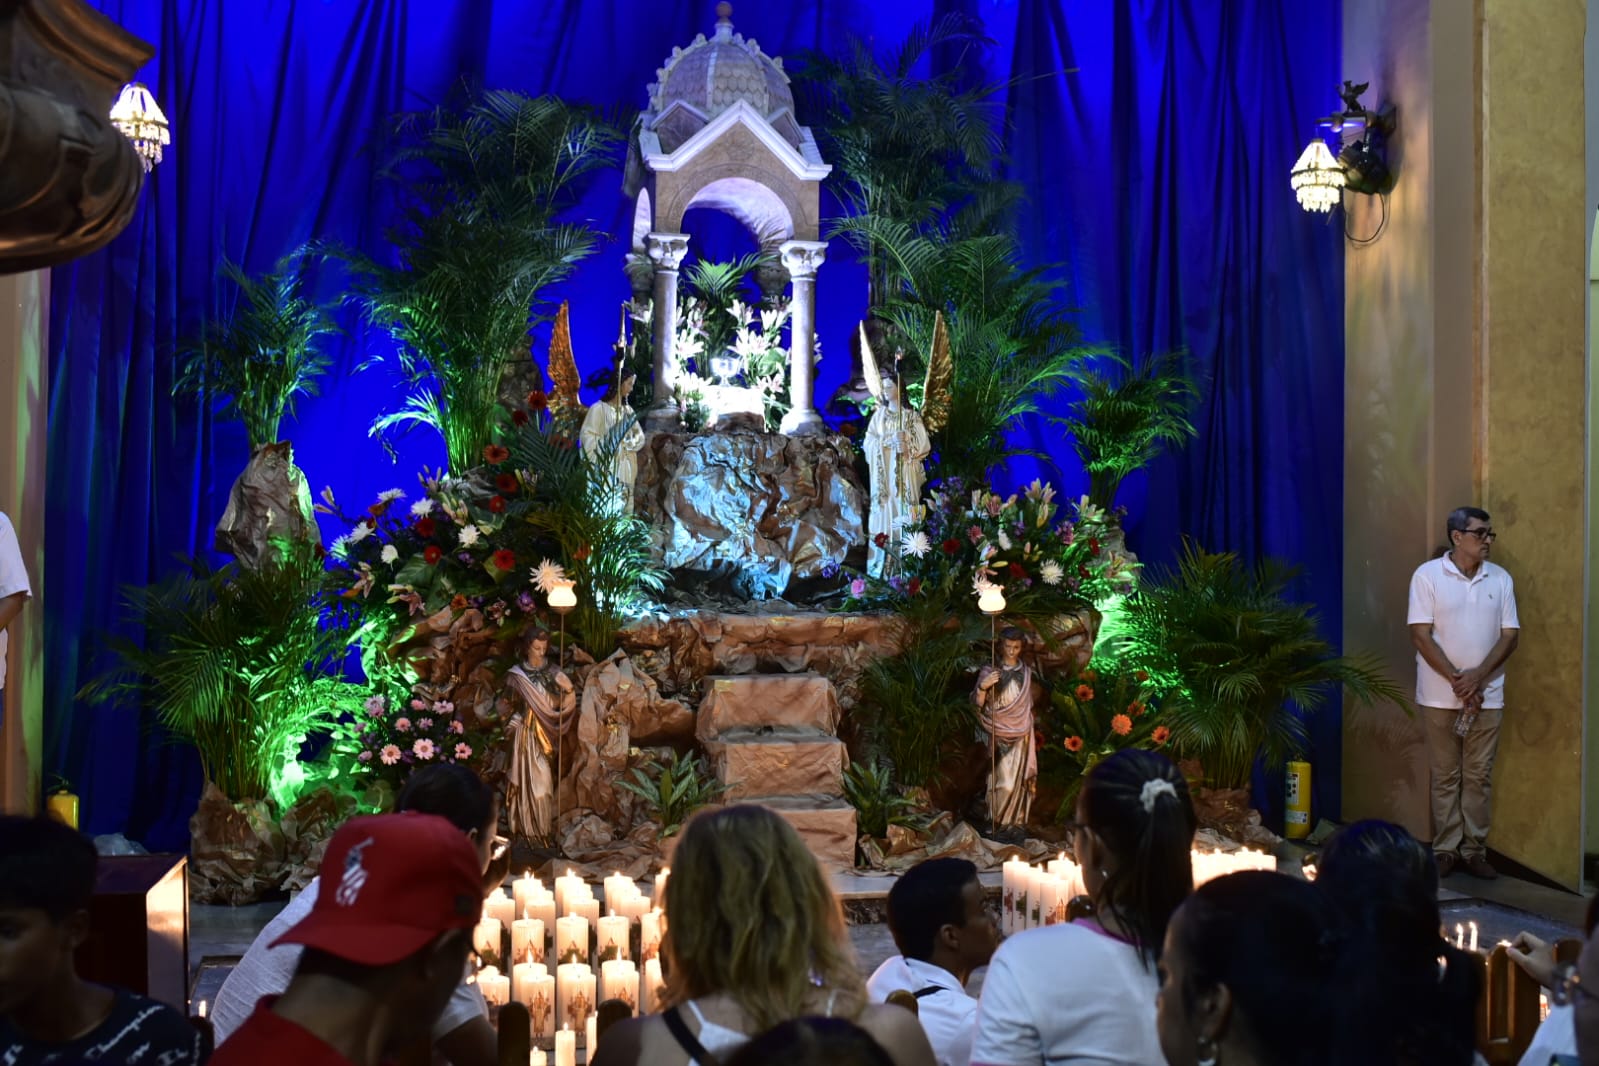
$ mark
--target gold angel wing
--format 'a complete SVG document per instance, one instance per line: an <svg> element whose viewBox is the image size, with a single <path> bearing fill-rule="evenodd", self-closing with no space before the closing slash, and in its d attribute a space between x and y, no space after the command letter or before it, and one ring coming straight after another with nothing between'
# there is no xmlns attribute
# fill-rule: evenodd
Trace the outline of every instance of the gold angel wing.
<svg viewBox="0 0 1599 1066"><path fill-rule="evenodd" d="M873 351L869 342L864 321L859 326L860 349L863 373L868 391L875 400L882 401L883 393L882 377Z"/></svg>
<svg viewBox="0 0 1599 1066"><path fill-rule="evenodd" d="M921 412L928 434L936 433L947 424L951 413L954 370L948 331L942 312L935 313L934 334L924 382Z"/></svg>
<svg viewBox="0 0 1599 1066"><path fill-rule="evenodd" d="M558 423L576 426L583 419L584 407L579 397L580 377L576 366L569 324L569 305L563 301L558 311L552 331L549 358L549 376L553 384L551 411Z"/></svg>

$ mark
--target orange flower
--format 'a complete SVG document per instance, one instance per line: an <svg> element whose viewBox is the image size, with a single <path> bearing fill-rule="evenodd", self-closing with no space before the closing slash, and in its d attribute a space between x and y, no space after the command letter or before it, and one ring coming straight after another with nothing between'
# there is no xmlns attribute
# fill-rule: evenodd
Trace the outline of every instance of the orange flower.
<svg viewBox="0 0 1599 1066"><path fill-rule="evenodd" d="M1162 745L1170 738L1170 729L1163 725L1155 728L1152 734L1152 738L1157 746Z"/></svg>
<svg viewBox="0 0 1599 1066"><path fill-rule="evenodd" d="M1146 706L1140 701L1135 701L1128 706L1127 711L1128 715L1134 718L1142 717L1146 710Z"/></svg>
<svg viewBox="0 0 1599 1066"><path fill-rule="evenodd" d="M1079 701L1088 701L1094 699L1094 690L1089 686L1085 684L1080 684L1075 690L1075 698Z"/></svg>
<svg viewBox="0 0 1599 1066"><path fill-rule="evenodd" d="M508 449L498 444L490 444L483 449L483 456L486 462L493 464L501 463L509 459L510 453Z"/></svg>
<svg viewBox="0 0 1599 1066"><path fill-rule="evenodd" d="M1080 736L1070 736L1065 739L1064 744L1067 751L1075 753L1081 750L1084 742Z"/></svg>
<svg viewBox="0 0 1599 1066"><path fill-rule="evenodd" d="M1121 736L1128 736L1132 730L1132 722L1131 718L1124 714L1118 714L1113 717L1111 721L1111 728L1114 733Z"/></svg>
<svg viewBox="0 0 1599 1066"><path fill-rule="evenodd" d="M573 549L572 553L573 559L580 562L586 560L591 555L591 549L589 545L585 544Z"/></svg>
<svg viewBox="0 0 1599 1066"><path fill-rule="evenodd" d="M452 598L450 605L453 611L458 612L465 610L469 604L468 598L461 594L458 594Z"/></svg>
<svg viewBox="0 0 1599 1066"><path fill-rule="evenodd" d="M1135 680L1139 682L1147 682L1150 676L1146 670L1140 669L1134 673Z"/></svg>
<svg viewBox="0 0 1599 1066"><path fill-rule="evenodd" d="M1086 669L1081 672L1080 677L1084 682L1093 682L1097 680L1097 673L1092 669Z"/></svg>

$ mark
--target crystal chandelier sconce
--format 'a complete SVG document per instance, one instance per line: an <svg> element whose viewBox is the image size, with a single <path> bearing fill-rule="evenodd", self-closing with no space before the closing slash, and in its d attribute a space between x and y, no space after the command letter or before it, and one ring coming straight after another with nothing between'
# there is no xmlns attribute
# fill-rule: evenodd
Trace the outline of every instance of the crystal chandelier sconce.
<svg viewBox="0 0 1599 1066"><path fill-rule="evenodd" d="M1345 173L1323 140L1315 138L1306 146L1291 172L1291 184L1300 206L1307 211L1326 213L1341 201L1342 192L1346 184Z"/></svg>
<svg viewBox="0 0 1599 1066"><path fill-rule="evenodd" d="M123 88L110 113L110 122L129 139L140 159L145 172L149 173L163 159L163 146L171 144L170 127L166 117L146 86L138 82L131 82Z"/></svg>

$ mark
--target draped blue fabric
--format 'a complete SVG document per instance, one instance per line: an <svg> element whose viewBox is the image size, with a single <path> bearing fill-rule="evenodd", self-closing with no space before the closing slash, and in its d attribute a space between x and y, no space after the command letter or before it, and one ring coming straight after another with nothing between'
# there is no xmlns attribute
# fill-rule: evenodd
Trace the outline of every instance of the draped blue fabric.
<svg viewBox="0 0 1599 1066"><path fill-rule="evenodd" d="M560 95L622 112L639 107L662 59L714 23L709 1L278 0L224 5L220 0L97 0L106 14L159 47L144 77L174 122L174 142L129 230L103 251L53 272L47 596L47 769L65 773L83 793L85 826L181 849L200 783L196 760L128 707L85 708L73 696L98 665L99 634L117 627L116 589L169 573L175 553L205 552L231 483L248 458L243 429L170 394L176 343L222 307L215 267L224 254L254 272L311 237L378 250L386 216L376 168L385 116L438 102L463 82ZM1206 380L1198 443L1127 485L1132 545L1148 559L1170 559L1184 531L1209 546L1280 555L1307 566L1306 587L1336 635L1340 594L1341 250L1337 234L1294 208L1285 175L1317 115L1329 109L1338 71L1338 0L1280 4L1256 0L940 0L891 5L849 0L740 4L734 22L773 55L839 47L853 34L890 49L915 22L949 10L978 17L997 43L971 77L1020 78L1009 94L1011 172L1030 194L1026 252L1034 262L1063 262L1086 337L1132 352L1183 348ZM395 460L365 431L374 416L394 403L398 384L385 368L354 372L393 344L354 323L331 347L336 371L284 430L312 484L357 507L390 486L412 489L420 466L442 464L442 446L423 431L397 440ZM600 180L581 211L615 238L553 297L571 301L578 356L585 371L602 364L626 284L620 268L631 216L615 171ZM864 270L838 242L820 276L821 401L848 376L848 337L864 306ZM1044 470L1074 493L1085 483L1069 450L1035 427L1038 444L1059 467ZM714 258L752 249L725 226L707 226L696 245ZM1336 714L1317 738L1319 781L1336 785ZM329 270L318 285L333 294L340 280ZM534 330L541 356L548 327Z"/></svg>

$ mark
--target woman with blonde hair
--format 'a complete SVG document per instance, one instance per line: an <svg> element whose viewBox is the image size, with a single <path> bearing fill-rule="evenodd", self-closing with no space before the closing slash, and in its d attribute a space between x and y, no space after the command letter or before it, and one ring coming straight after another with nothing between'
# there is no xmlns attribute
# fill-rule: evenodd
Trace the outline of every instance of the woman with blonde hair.
<svg viewBox="0 0 1599 1066"><path fill-rule="evenodd" d="M675 850L665 898L667 934L662 946L668 1008L663 1014L617 1023L600 1043L595 1066L628 1066L635 1063L712 1066L767 1029L799 1017L822 1016L852 1020L874 1038L897 1066L933 1066L934 1056L916 1016L898 1006L869 1004L849 941L841 907L821 870L792 827L767 808L744 805L703 812L689 821Z"/></svg>

